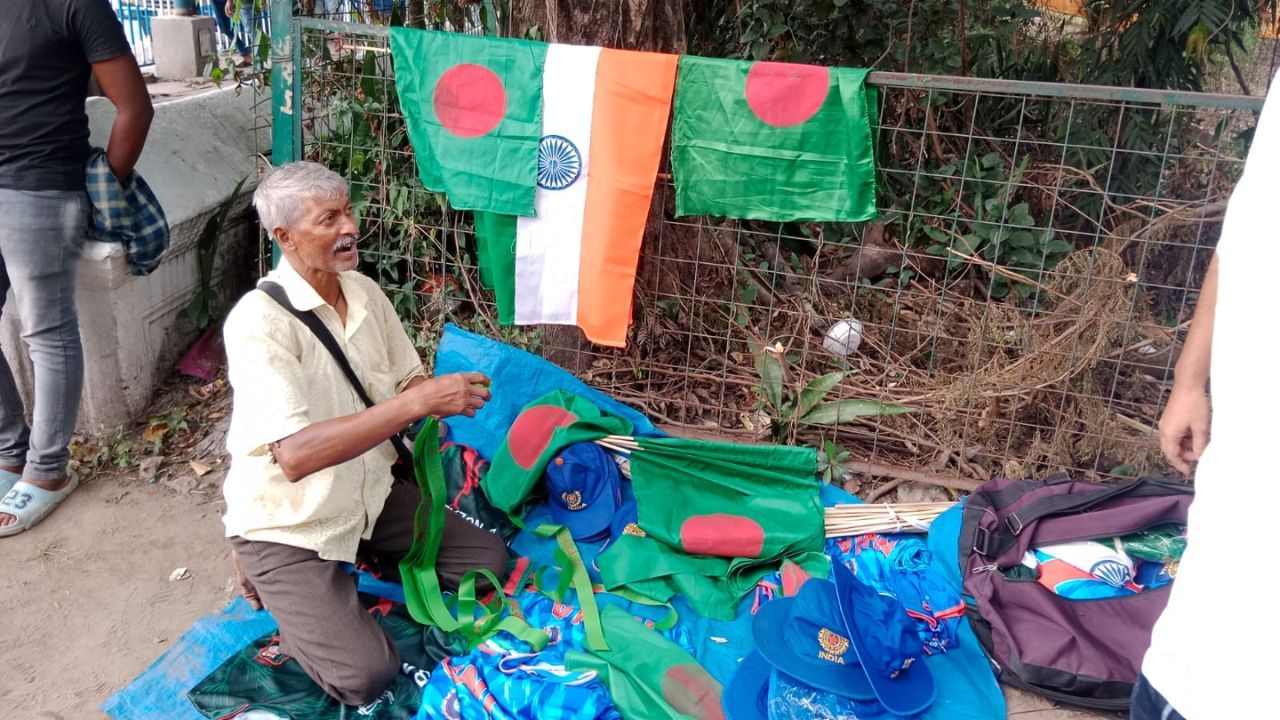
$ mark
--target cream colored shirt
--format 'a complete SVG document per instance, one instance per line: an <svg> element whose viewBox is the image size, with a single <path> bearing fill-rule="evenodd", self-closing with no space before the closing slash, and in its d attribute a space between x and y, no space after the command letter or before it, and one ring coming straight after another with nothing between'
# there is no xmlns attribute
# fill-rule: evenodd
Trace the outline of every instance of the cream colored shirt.
<svg viewBox="0 0 1280 720"><path fill-rule="evenodd" d="M313 423L358 412L365 407L336 362L310 331L266 294L256 291L246 294L231 311L223 328L233 402L227 445L232 462L224 486L226 535L314 550L324 559L353 562L361 539L368 539L394 481L390 471L397 454L385 441L357 458L290 483L268 454L250 454L267 443L282 440ZM411 379L424 374L420 358L386 297L374 281L353 270L339 275L348 308L345 328L336 311L284 259L266 278L282 286L295 308L315 311L339 343L368 394L378 403L401 391Z"/></svg>

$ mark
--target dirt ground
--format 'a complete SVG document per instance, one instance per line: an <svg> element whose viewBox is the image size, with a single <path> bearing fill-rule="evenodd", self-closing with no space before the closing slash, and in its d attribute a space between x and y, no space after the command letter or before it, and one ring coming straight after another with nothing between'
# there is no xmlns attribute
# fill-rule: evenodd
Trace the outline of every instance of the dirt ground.
<svg viewBox="0 0 1280 720"><path fill-rule="evenodd" d="M234 595L228 547L222 537L220 481L226 471L218 460L227 409L225 391L201 400L187 391L200 383L174 379L161 394L153 413L157 418L104 441L82 441L72 452L89 469L100 466L60 508L32 531L0 540L0 633L5 645L0 673L0 717L16 720L66 720L105 717L97 708L105 698L137 676L199 617L219 611ZM157 434L161 436L161 456L148 462ZM180 567L182 579L170 580ZM198 455L205 463L193 468Z"/></svg>
<svg viewBox="0 0 1280 720"><path fill-rule="evenodd" d="M224 388L203 399L193 393L201 383L174 378L159 396L149 421L107 440L84 441L73 450L84 465L101 467L54 514L32 531L0 540L0 634L5 646L0 664L0 714L6 720L77 720L106 717L97 706L143 671L198 618L222 609L236 594L226 544L222 536L220 483L226 469L220 461L228 402ZM1095 720L1106 716L1063 710L1026 694L1009 694L1009 717L1030 720ZM151 455L158 437L161 454Z"/></svg>

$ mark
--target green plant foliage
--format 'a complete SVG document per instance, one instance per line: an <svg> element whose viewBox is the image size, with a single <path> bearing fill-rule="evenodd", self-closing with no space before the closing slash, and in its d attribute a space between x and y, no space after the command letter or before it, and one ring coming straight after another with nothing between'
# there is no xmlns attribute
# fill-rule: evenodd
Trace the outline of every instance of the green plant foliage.
<svg viewBox="0 0 1280 720"><path fill-rule="evenodd" d="M761 347L753 343L752 350L761 384L755 388L761 410L771 418L774 439L783 440L793 438L798 426L837 425L865 417L898 415L911 412L911 408L865 399L829 399L845 377L845 372L833 372L814 378L802 385L792 383L790 378L798 373L791 367L792 363L785 355L781 346Z"/></svg>
<svg viewBox="0 0 1280 720"><path fill-rule="evenodd" d="M247 178L242 178L233 189L229 197L218 206L206 222L197 241L197 254L199 278L199 288L184 312L189 323L196 329L203 329L209 326L217 317L219 311L217 293L212 286L212 276L218 245L225 228L231 209L236 205Z"/></svg>

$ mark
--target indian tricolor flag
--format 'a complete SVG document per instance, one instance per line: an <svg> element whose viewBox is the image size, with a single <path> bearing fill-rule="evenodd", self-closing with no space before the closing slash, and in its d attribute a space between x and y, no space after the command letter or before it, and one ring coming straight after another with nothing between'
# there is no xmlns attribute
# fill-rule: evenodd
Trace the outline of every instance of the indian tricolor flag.
<svg viewBox="0 0 1280 720"><path fill-rule="evenodd" d="M522 324L563 324L579 326L593 343L617 347L625 346L638 259L668 121L678 57L671 55L554 44L547 46L542 77L542 124L537 153L535 215L513 218L477 213L477 242L483 279L496 291L501 320Z"/></svg>

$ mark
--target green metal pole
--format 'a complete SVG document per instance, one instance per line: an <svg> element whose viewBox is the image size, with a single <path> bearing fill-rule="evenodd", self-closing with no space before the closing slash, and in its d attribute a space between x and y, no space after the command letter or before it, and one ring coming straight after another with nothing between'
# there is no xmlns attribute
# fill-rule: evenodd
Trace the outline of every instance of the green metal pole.
<svg viewBox="0 0 1280 720"><path fill-rule="evenodd" d="M272 164L278 166L294 161L298 154L296 130L299 126L299 120L296 115L296 85L297 69L295 63L294 45L298 38L294 24L292 0L270 0L271 39L272 152L271 157ZM273 240L272 251L272 265L278 264L280 253Z"/></svg>
<svg viewBox="0 0 1280 720"><path fill-rule="evenodd" d="M293 44L295 40L292 11L293 7L292 0L271 0L270 9L271 29L271 55L272 131L272 164L278 166L294 161L296 154L294 140L295 117L294 112L295 74Z"/></svg>

